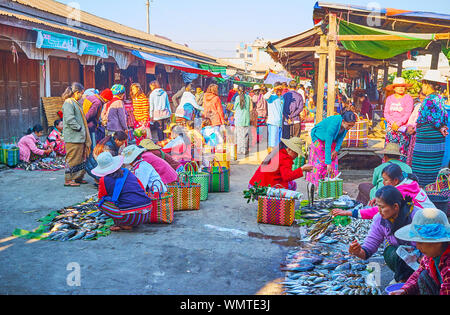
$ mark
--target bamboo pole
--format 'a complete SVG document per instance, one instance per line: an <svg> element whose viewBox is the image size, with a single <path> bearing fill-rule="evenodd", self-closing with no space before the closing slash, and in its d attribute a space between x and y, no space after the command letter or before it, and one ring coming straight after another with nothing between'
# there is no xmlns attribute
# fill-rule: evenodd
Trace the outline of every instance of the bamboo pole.
<svg viewBox="0 0 450 315"><path fill-rule="evenodd" d="M325 74L327 59L327 53L320 53L319 56L319 69L317 87L317 94L316 117L316 124L323 120L323 102L324 98L325 78ZM327 46L327 36L323 34L320 38L320 45L325 51Z"/></svg>
<svg viewBox="0 0 450 315"><path fill-rule="evenodd" d="M335 14L329 14L329 25L328 48L328 88L327 111L327 117L333 116L335 113L335 109L336 89L335 85L336 73L336 43L335 39L337 31L336 16Z"/></svg>

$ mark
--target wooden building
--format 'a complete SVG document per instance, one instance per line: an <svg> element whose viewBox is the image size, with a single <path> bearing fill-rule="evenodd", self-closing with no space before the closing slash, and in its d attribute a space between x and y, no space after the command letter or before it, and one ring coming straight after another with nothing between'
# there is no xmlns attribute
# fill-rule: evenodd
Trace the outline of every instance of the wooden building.
<svg viewBox="0 0 450 315"><path fill-rule="evenodd" d="M81 82L87 88L102 90L120 82L128 88L134 82L138 82L148 93L148 83L155 79L159 80L170 96L178 91L184 84L182 72L198 73L202 65L219 67L223 66L215 58L158 36L152 35L82 11L78 11L61 3L51 0L0 0L0 140L9 142L14 137L18 140L26 129L36 124L51 125L52 121L47 121L41 98L60 96L67 86L74 82ZM160 64L153 63L135 56L134 51L147 53L171 60L189 63L189 67L183 71L173 67L171 62ZM205 70L202 75L212 77L217 74ZM201 83L203 79L199 78L196 82Z"/></svg>

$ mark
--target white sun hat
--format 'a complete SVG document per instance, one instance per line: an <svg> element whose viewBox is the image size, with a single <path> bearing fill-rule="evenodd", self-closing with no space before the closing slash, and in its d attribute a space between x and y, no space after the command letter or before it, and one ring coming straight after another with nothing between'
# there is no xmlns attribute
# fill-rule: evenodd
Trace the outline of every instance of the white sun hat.
<svg viewBox="0 0 450 315"><path fill-rule="evenodd" d="M124 157L123 156L119 156L113 157L110 152L102 152L97 158L97 160L98 166L91 171L92 173L93 174L99 177L103 177L107 175L111 174L120 169L123 164Z"/></svg>
<svg viewBox="0 0 450 315"><path fill-rule="evenodd" d="M422 80L430 81L440 83L446 83L446 81L442 76L440 70L435 70L431 69L433 70L428 70Z"/></svg>

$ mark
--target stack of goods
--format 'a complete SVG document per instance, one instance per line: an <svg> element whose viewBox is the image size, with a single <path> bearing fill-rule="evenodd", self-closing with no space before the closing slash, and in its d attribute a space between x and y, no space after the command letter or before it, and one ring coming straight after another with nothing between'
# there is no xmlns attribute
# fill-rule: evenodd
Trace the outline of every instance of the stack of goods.
<svg viewBox="0 0 450 315"><path fill-rule="evenodd" d="M13 236L21 237L29 239L36 239L56 241L92 240L96 240L100 237L109 235L111 233L109 228L114 225L113 220L100 212L97 206L98 203L94 197L80 204L57 211L51 213L47 216L39 220L43 224L33 231L28 231L17 229L13 232Z"/></svg>
<svg viewBox="0 0 450 315"><path fill-rule="evenodd" d="M381 121L371 128L369 133L368 136L369 139L385 139L386 135L386 128L385 119L383 118L382 117Z"/></svg>
<svg viewBox="0 0 450 315"><path fill-rule="evenodd" d="M15 145L17 144L8 144L2 143L0 147L0 163L3 164L7 165L11 167L15 167L20 162L19 157L19 148Z"/></svg>
<svg viewBox="0 0 450 315"><path fill-rule="evenodd" d="M367 119L361 119L356 122L356 123L354 127L350 130L348 132L342 144L342 148L348 147L367 148L368 146L368 130L369 120Z"/></svg>

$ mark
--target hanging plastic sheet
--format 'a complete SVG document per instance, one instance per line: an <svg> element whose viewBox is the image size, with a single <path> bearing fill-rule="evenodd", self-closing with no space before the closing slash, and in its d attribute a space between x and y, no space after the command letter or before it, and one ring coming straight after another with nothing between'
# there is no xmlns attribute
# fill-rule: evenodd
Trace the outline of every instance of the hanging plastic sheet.
<svg viewBox="0 0 450 315"><path fill-rule="evenodd" d="M363 41L341 41L341 42L345 49L374 59L388 59L407 52L416 48L425 47L433 40L433 36L430 34L416 34L396 32L372 28L356 24L342 20L339 21L339 35L393 35L398 36L400 40L385 40Z"/></svg>

